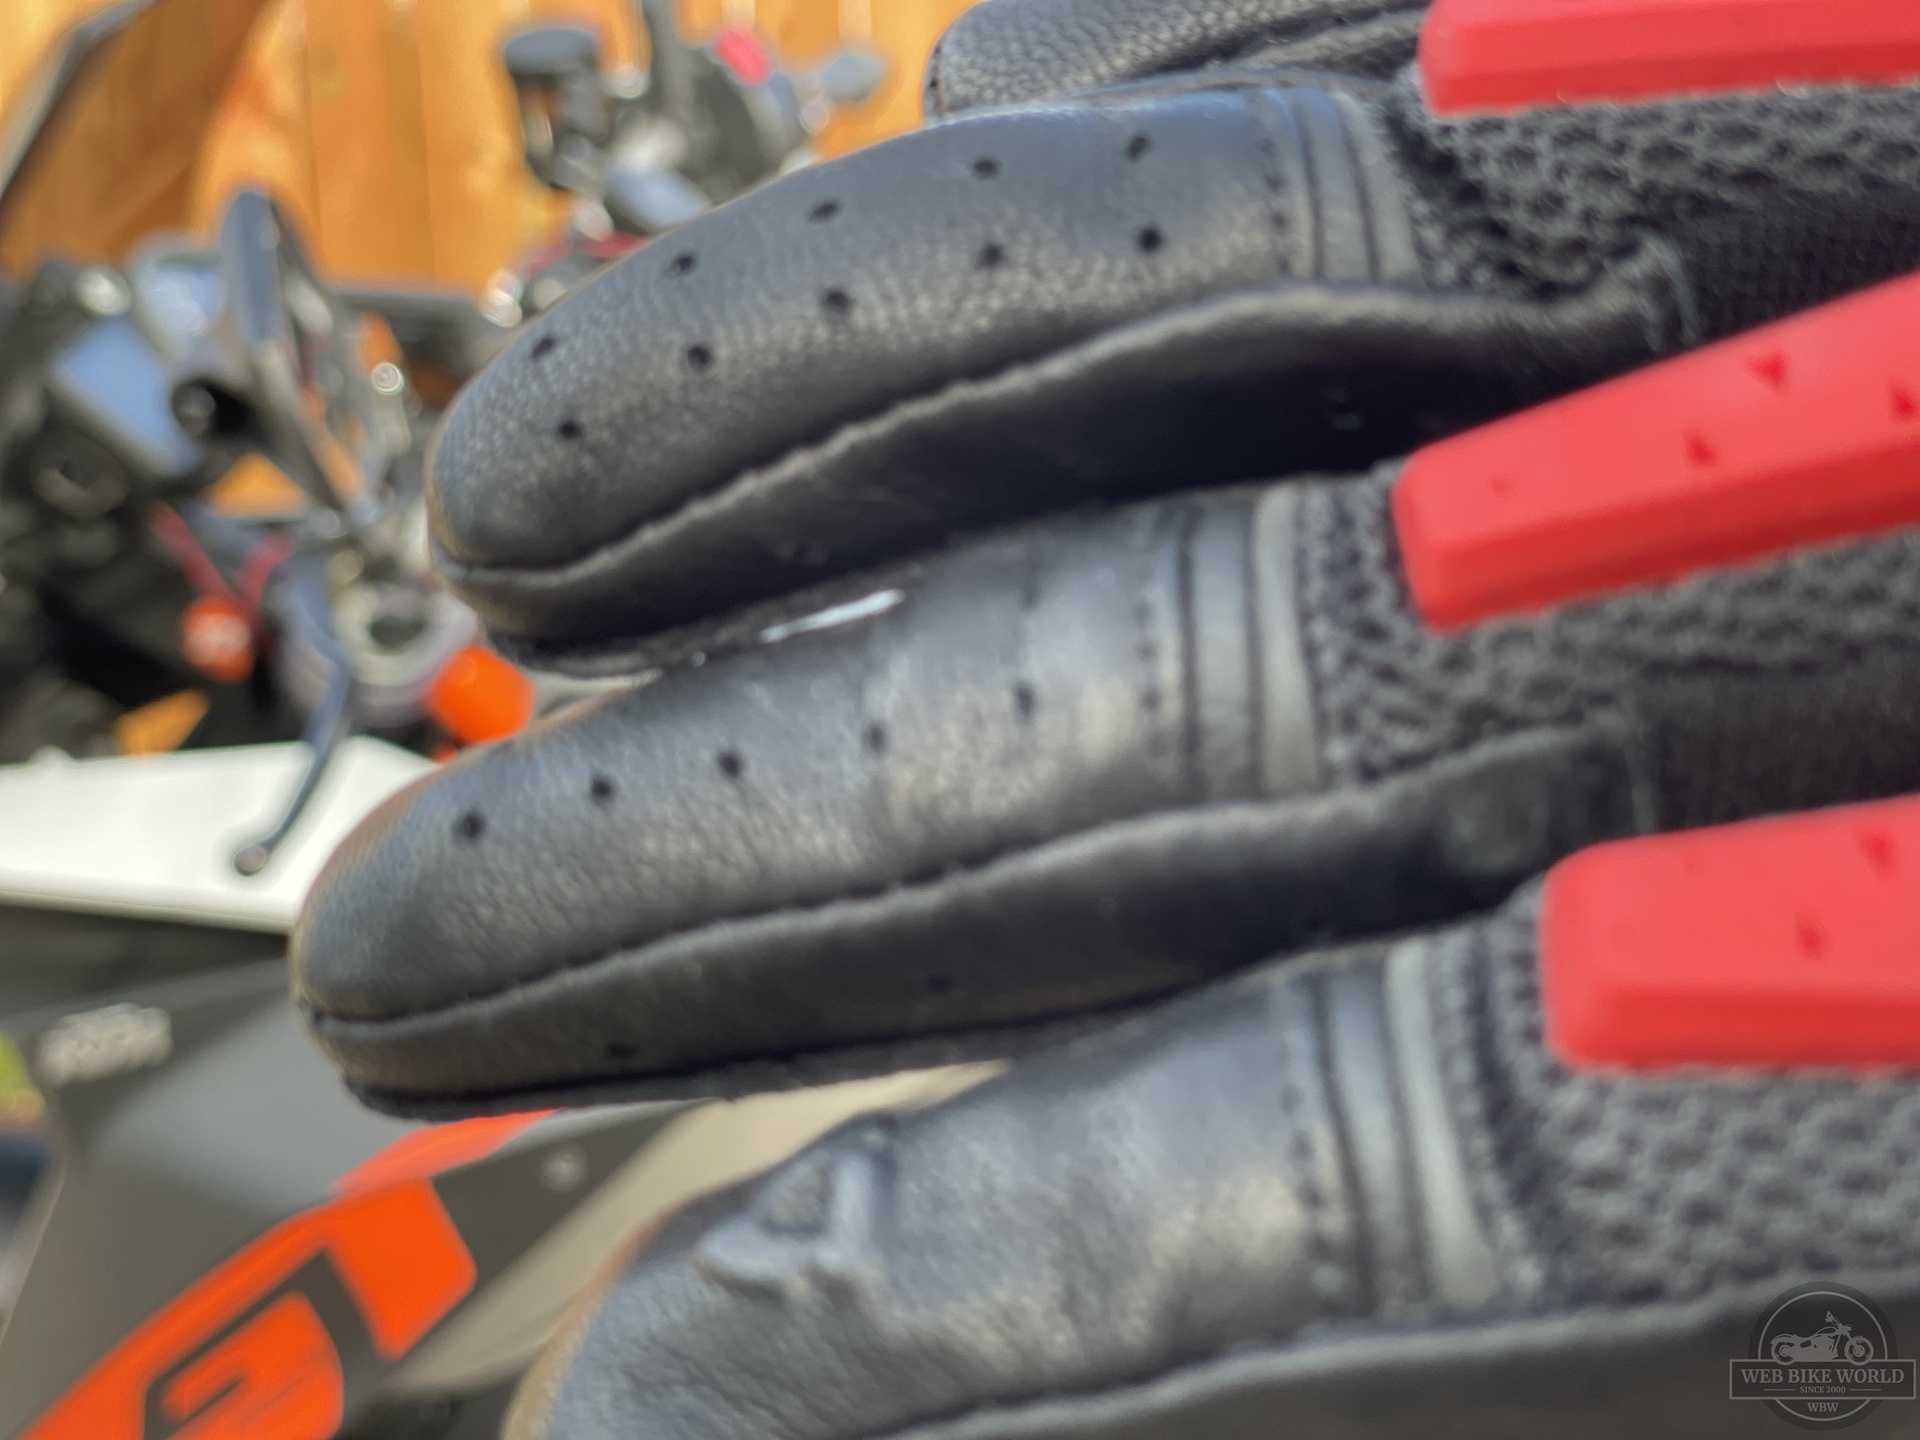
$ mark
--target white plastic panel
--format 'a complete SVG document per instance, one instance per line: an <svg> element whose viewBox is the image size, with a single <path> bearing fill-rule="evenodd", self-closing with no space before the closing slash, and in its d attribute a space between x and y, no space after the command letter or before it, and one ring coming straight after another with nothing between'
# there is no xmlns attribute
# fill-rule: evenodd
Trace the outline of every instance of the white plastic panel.
<svg viewBox="0 0 1920 1440"><path fill-rule="evenodd" d="M247 879L232 869L231 855L238 846L272 828L299 779L310 752L299 743L188 751L149 757L75 760L52 750L26 764L0 767L0 903L123 914L268 931L288 931L319 870L341 839L381 801L433 767L430 761L380 740L354 736L342 744L305 815L263 874Z"/></svg>

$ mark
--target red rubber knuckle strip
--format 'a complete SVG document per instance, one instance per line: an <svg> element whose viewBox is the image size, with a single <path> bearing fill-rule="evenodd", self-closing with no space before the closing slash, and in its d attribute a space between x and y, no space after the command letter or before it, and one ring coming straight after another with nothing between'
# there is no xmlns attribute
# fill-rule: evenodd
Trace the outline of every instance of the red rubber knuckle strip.
<svg viewBox="0 0 1920 1440"><path fill-rule="evenodd" d="M1694 1064L1773 1068L1807 1066L1920 1067L1920 798L1909 798L1606 844L1561 861L1545 882L1539 938L1547 1044L1556 1056L1571 1066L1658 1068Z"/></svg>
<svg viewBox="0 0 1920 1440"><path fill-rule="evenodd" d="M1495 112L1587 102L1643 100L1663 96L1833 83L1897 84L1920 77L1920 7L1911 0L1436 0L1424 21L1418 59L1427 102L1436 113Z"/></svg>
<svg viewBox="0 0 1920 1440"><path fill-rule="evenodd" d="M1393 492L1391 505L1415 609L1429 625L1442 630L1679 578L1705 568L1742 563L1808 545L1878 533L1920 522L1920 276L1911 276L1425 447L1409 459Z"/></svg>

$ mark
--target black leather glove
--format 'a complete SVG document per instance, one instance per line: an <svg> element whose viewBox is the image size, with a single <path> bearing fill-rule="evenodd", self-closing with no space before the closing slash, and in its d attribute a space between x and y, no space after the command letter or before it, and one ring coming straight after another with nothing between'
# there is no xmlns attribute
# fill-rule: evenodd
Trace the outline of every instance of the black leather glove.
<svg viewBox="0 0 1920 1440"><path fill-rule="evenodd" d="M990 1085L917 1117L861 1122L758 1184L698 1206L653 1238L585 1311L525 1400L520 1434L766 1437L1528 1434L1744 1434L1779 1422L1716 1388L1763 1298L1803 1271L1872 1272L1898 1327L1910 1315L1913 1089L1906 1081L1575 1078L1541 1049L1528 879L1598 839L1920 789L1920 550L1909 532L1867 535L1441 631L1412 602L1391 507L1400 456L1430 438L1902 271L1920 259L1920 97L1911 88L1832 87L1444 120L1426 112L1415 79L1316 78L1241 65L1386 54L1407 27L1379 6L1226 5L1220 29L1177 7L990 0L942 46L931 92L948 108L1127 83L960 118L774 184L655 244L546 316L462 398L434 457L435 539L447 573L517 652L601 674L656 667L651 682L450 767L372 819L329 867L296 936L297 987L316 1037L371 1102L430 1115L629 1095L724 1093L1063 1041ZM1280 955L1299 956L1077 1040L1077 1029ZM1069 36L1053 66L1026 36Z"/></svg>
<svg viewBox="0 0 1920 1440"><path fill-rule="evenodd" d="M298 934L298 986L315 1035L372 1103L431 1115L655 1092L727 1092L1061 1041L943 1107L856 1122L767 1177L682 1212L590 1297L521 1397L515 1440L636 1434L732 1440L1145 1440L1150 1436L1736 1436L1777 1432L1779 1418L1721 1388L1766 1302L1805 1276L1868 1285L1897 1332L1920 1320L1918 1087L1904 1076L1573 1073L1543 1043L1532 876L1593 841L1920 788L1920 543L1895 523L1802 525L1735 552L1572 589L1545 613L1497 605L1447 629L1410 585L1404 452L1442 433L1906 269L1920 251L1920 98L1909 88L1815 88L1453 121L1427 114L1415 82L1278 76L1237 61L1382 64L1410 27L1378 6L1169 6L994 0L943 43L930 92L945 109L1126 84L962 118L771 186L646 251L546 317L460 403L435 457L436 541L451 577L520 652L600 672L657 665L652 681L454 765L375 816L328 869ZM1744 392L1671 442L1701 471L1740 463ZM1797 395L1797 350L1769 338L1733 354L1744 383ZM1500 493L1608 466L1545 443L1532 470L1483 476ZM1867 389L1897 423L1920 382L1896 356Z"/></svg>
<svg viewBox="0 0 1920 1440"><path fill-rule="evenodd" d="M1833 88L1443 121L1428 113L1411 74L1390 82L1293 76L1227 65L1152 77L1090 94L973 113L779 181L641 251L539 322L463 394L440 440L432 490L435 545L446 575L522 656L614 670L711 654L779 622L892 584L867 572L969 530L1052 511L1256 478L1358 470L1436 435L1905 269L1920 255L1920 122L1905 91ZM1082 57L1109 46L1131 77L1192 61L1216 7L1249 39L1269 23L1375 13L1372 2L1253 0L1219 7L1020 0L970 14L943 49L947 91L1009 99L1046 90L1046 34L1070 36L1067 82L1101 70ZM1003 85L999 60L1025 56Z"/></svg>
<svg viewBox="0 0 1920 1440"><path fill-rule="evenodd" d="M1060 1048L929 1112L856 1120L759 1181L690 1206L587 1297L519 1397L513 1440L627 1436L681 1440L1273 1440L1277 1437L1739 1440L1792 1433L1769 1405L1729 1399L1729 1360L1754 1356L1755 1325L1798 1280L1851 1283L1878 1302L1899 1341L1920 1326L1920 1083L1690 1075L1625 1079L1568 1073L1542 1047L1531 886L1491 918L1413 938L1305 955ZM1857 1434L1910 1435L1912 1404L1887 1401Z"/></svg>
<svg viewBox="0 0 1920 1440"><path fill-rule="evenodd" d="M1317 940L1433 921L1489 905L1564 852L1604 836L1888 792L1915 781L1908 609L1846 600L1861 575L1907 584L1902 541L1440 636L1409 610L1387 509L1393 458L1433 434L1895 272L1920 256L1920 101L1911 89L1814 88L1443 121L1425 112L1413 73L1386 84L1216 68L961 118L775 183L641 251L537 323L457 403L432 463L436 539L448 577L519 647L583 669L665 665L654 684L459 765L367 826L335 863L300 933L300 990L318 1035L361 1092L385 1105L463 1108L553 1094L728 1091L991 1050ZM1153 35L1151 11L1028 0L985 7L943 47L950 91L1010 16L1036 33ZM1883 730L1887 746L1839 755L1805 742L1806 727ZM1072 506L1064 516L967 539L967 530Z"/></svg>

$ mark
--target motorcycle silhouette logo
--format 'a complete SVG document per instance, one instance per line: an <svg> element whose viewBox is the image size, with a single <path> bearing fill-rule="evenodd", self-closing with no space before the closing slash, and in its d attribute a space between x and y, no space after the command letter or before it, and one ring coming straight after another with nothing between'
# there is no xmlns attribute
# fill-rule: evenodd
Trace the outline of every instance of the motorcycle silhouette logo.
<svg viewBox="0 0 1920 1440"><path fill-rule="evenodd" d="M1885 1403L1920 1400L1920 1363L1900 1356L1888 1316L1872 1298L1844 1284L1827 1282L1803 1285L1779 1295L1755 1321L1746 1353L1729 1364L1729 1399L1765 1402L1788 1423L1807 1429L1840 1429L1864 1419Z"/></svg>
<svg viewBox="0 0 1920 1440"><path fill-rule="evenodd" d="M1840 1321L1829 1310L1824 1317L1826 1323L1811 1335L1778 1334L1772 1337L1770 1344L1772 1358L1782 1364L1843 1361L1858 1365L1874 1358L1875 1346L1867 1337L1854 1334L1852 1326Z"/></svg>

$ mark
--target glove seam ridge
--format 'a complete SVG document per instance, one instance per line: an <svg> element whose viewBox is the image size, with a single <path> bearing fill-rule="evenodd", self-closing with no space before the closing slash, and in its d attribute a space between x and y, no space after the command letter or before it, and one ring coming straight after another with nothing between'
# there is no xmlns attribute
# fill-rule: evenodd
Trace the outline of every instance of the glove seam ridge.
<svg viewBox="0 0 1920 1440"><path fill-rule="evenodd" d="M1279 1049L1280 1109L1287 1132L1287 1153L1304 1213L1308 1288L1328 1304L1336 1302L1330 1275L1336 1270L1325 1226L1327 1204L1317 1176L1318 1167L1306 1126L1301 1122L1302 1094L1296 1066L1302 1063L1291 1035L1294 1026L1280 1025L1274 1028ZM1315 1037L1324 1040L1324 1031L1320 1029L1320 997L1312 976L1302 982Z"/></svg>

